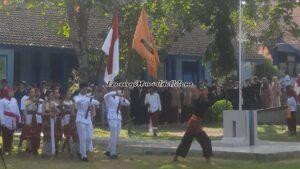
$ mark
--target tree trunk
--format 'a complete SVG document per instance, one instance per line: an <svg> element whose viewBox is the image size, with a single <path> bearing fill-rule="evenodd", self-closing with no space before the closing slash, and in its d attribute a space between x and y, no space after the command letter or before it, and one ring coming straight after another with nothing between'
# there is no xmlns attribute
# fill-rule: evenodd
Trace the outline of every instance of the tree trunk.
<svg viewBox="0 0 300 169"><path fill-rule="evenodd" d="M79 0L78 2L70 0L65 0L67 17L70 28L70 41L71 41L77 57L79 65L79 70L80 81L85 81L85 82L89 80L89 75L88 71L89 67L89 48L88 33L88 29L90 14L91 2L89 1L83 0ZM76 12L75 8L79 8Z"/></svg>

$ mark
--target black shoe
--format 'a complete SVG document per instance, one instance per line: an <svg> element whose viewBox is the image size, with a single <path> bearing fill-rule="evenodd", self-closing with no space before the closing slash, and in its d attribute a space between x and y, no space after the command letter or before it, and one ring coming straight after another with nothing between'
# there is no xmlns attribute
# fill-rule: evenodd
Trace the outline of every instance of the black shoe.
<svg viewBox="0 0 300 169"><path fill-rule="evenodd" d="M36 156L40 154L36 151L32 153L34 154L32 155L35 155Z"/></svg>
<svg viewBox="0 0 300 169"><path fill-rule="evenodd" d="M79 159L83 159L81 157L81 155L78 151L76 154Z"/></svg>
<svg viewBox="0 0 300 169"><path fill-rule="evenodd" d="M82 161L87 162L89 161L87 157L85 157L81 159Z"/></svg>
<svg viewBox="0 0 300 169"><path fill-rule="evenodd" d="M118 159L118 156L117 155L114 155L110 156L110 159Z"/></svg>
<svg viewBox="0 0 300 169"><path fill-rule="evenodd" d="M111 152L108 151L104 152L104 155L110 157L110 153Z"/></svg>

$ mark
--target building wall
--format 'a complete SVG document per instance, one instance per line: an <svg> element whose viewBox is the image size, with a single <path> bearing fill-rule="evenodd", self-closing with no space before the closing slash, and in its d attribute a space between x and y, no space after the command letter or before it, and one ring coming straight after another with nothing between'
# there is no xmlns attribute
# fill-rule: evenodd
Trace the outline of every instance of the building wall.
<svg viewBox="0 0 300 169"><path fill-rule="evenodd" d="M25 81L30 84L39 84L43 80L57 82L65 86L66 86L68 79L71 75L72 69L76 68L78 64L75 56L70 50L66 49L43 48L33 47L7 46L0 46L0 57L2 52L10 51L9 58L7 65L9 70L7 75L10 80L10 85L15 85L21 81ZM1 70L1 63L0 68Z"/></svg>
<svg viewBox="0 0 300 169"><path fill-rule="evenodd" d="M9 84L12 85L13 85L13 81L14 67L14 50L8 49L1 49L0 47L0 78L2 79L6 78L7 79Z"/></svg>
<svg viewBox="0 0 300 169"><path fill-rule="evenodd" d="M168 55L162 58L163 62L164 78L162 79L171 80L176 80L191 81L195 84L202 80L208 80L210 84L211 80L211 76L209 75L210 71L209 67L204 67L202 59L203 58L199 56L187 55Z"/></svg>

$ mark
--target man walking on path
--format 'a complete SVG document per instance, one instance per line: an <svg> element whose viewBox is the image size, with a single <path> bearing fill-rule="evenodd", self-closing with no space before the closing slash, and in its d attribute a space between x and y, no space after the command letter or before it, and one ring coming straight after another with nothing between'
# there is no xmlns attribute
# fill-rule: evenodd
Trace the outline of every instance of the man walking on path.
<svg viewBox="0 0 300 169"><path fill-rule="evenodd" d="M159 121L159 116L162 108L161 104L160 97L154 90L153 88L149 88L149 93L146 94L145 100L145 104L146 104L148 108L148 112L150 116L149 127L149 131L154 134L153 135L155 138L157 135L157 133Z"/></svg>

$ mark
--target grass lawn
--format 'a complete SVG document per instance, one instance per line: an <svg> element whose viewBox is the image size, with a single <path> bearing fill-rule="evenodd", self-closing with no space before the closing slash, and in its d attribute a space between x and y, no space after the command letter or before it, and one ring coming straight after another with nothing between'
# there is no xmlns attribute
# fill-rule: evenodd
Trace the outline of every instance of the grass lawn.
<svg viewBox="0 0 300 169"><path fill-rule="evenodd" d="M291 160L276 162L260 162L237 160L231 160L213 159L214 165L210 165L206 164L202 158L190 157L183 161L175 163L171 162L172 156L159 156L147 155L143 156L129 155L121 155L120 159L113 161L108 159L98 152L97 152L91 157L90 155L90 162L86 163L80 161L75 158L72 158L67 155L47 159L39 156L35 157L28 157L21 155L5 156L8 168L9 169L299 169L300 164L300 160ZM2 167L0 162L0 169Z"/></svg>
<svg viewBox="0 0 300 169"><path fill-rule="evenodd" d="M13 155L5 156L8 168L9 169L211 169L236 169L234 168L243 169L300 169L300 160L290 160L274 162L259 162L239 160L233 160L213 159L214 165L212 166L205 163L202 157L189 157L184 161L176 163L171 162L172 157L161 155L157 156L151 155L134 155L124 152L120 152L120 160L112 161L108 159L102 154L104 149L96 146L94 153L89 155L90 163L84 163L66 153L62 153L57 157L47 158L40 156L34 156L26 157L25 153L18 154L17 149L18 137L16 136L14 142L14 150ZM258 131L260 139L276 141L300 141L300 136L289 137L286 131L286 126L271 126L263 125L258 127ZM180 139L183 134L185 129L185 125L173 125L169 126L161 126L159 137L155 139ZM132 129L133 133L130 137L145 139L153 139L147 131L147 126L134 126ZM222 129L220 125L208 125L203 129L214 139L220 139L222 136ZM110 135L106 129L95 128L95 136L107 137ZM129 137L126 130L122 130L121 137ZM0 164L0 169L4 168L1 161Z"/></svg>
<svg viewBox="0 0 300 169"><path fill-rule="evenodd" d="M292 142L300 142L300 135L299 130L300 132L300 126L297 126L297 128L298 134L295 136L289 136L286 125L262 125L258 126L258 134L260 139L263 140L277 141Z"/></svg>
<svg viewBox="0 0 300 169"><path fill-rule="evenodd" d="M287 126L285 125L259 125L257 129L259 138L262 140L277 141L297 142L299 141L300 143L300 133L296 136L289 136L287 130ZM185 125L162 125L159 129L159 136L155 139L177 140L181 139L184 133L185 129ZM222 125L220 124L211 124L207 125L204 125L204 129L208 134L212 140L219 140L222 138L223 132ZM132 129L132 133L130 136L131 138L152 139L154 138L149 134L148 130L148 126L144 125L142 126L133 126ZM109 133L107 129L103 128L96 128L95 130L95 134L96 136L105 137L109 137ZM130 137L129 136L126 129L121 130L121 137L126 138ZM300 131L300 126L298 126L296 131Z"/></svg>
<svg viewBox="0 0 300 169"><path fill-rule="evenodd" d="M163 125L159 126L159 135L155 139L176 140L177 140L181 139L185 131L186 127L186 125L182 124L180 125ZM140 126L133 126L132 129L132 134L128 135L127 129L122 129L121 132L120 136L124 138L128 138L129 137L134 138L149 139L153 139L152 135L148 132L148 126L146 125L142 125ZM220 124L214 124L212 125L207 125L203 128L208 134L212 140L218 140L222 138L223 130ZM95 136L105 137L109 137L109 131L105 128L95 128L94 133Z"/></svg>

